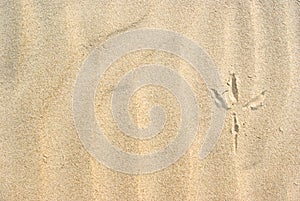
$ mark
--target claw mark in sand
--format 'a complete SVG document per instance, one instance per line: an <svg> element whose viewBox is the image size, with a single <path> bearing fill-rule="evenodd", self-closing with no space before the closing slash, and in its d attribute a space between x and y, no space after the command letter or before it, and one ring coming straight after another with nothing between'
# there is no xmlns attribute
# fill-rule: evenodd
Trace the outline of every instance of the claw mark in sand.
<svg viewBox="0 0 300 201"><path fill-rule="evenodd" d="M247 103L242 107L248 107L252 109L250 110L256 110L264 105L263 104L263 103L265 99L266 90L265 90L258 95L253 98Z"/></svg>
<svg viewBox="0 0 300 201"><path fill-rule="evenodd" d="M232 132L234 135L234 150L236 153L238 146L238 138L239 126L236 113L233 113L233 125Z"/></svg>
<svg viewBox="0 0 300 201"><path fill-rule="evenodd" d="M231 76L231 87L232 93L237 102L238 102L238 92L239 94L237 84L237 79L234 73L232 73Z"/></svg>
<svg viewBox="0 0 300 201"><path fill-rule="evenodd" d="M227 110L228 108L226 102L223 98L218 91L212 88L211 87L211 91L214 92L210 94L212 94L212 98L213 98L215 103L217 106L217 107L226 109Z"/></svg>

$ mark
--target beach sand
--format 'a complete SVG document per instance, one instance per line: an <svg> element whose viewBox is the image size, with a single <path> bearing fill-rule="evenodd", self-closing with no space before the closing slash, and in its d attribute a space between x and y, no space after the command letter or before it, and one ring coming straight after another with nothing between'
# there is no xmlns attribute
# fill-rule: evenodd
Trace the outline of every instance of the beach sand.
<svg viewBox="0 0 300 201"><path fill-rule="evenodd" d="M131 200L207 200L274 201L278 200L300 201L300 137L299 133L300 117L300 78L300 4L298 0L280 1L126 1L110 2L106 1L19 1L0 1L0 189L0 200ZM163 88L155 87L145 87L133 96L129 106L129 111L134 122L141 127L146 127L149 123L148 109L157 102L165 107L168 120L161 134L150 140L145 141L133 139L123 134L116 128L109 103L115 85L126 72L142 64L161 62L178 71L191 85L199 103L200 119L198 132L194 141L186 153L175 163L157 172L137 175L122 173L107 167L97 161L83 146L76 130L73 118L72 101L76 79L83 63L92 50L108 39L124 32L141 28L150 28L170 30L179 33L196 42L210 57L217 69L222 83L226 89L224 95L228 106L224 126L218 142L209 155L203 160L199 160L199 152L211 119L210 115L211 103L210 92L201 76L179 58L164 52L146 50L132 53L125 56L112 65L102 78L97 88L95 107L95 117L111 142L126 151L138 154L150 152L165 146L173 139L180 124L180 107L175 97Z"/></svg>

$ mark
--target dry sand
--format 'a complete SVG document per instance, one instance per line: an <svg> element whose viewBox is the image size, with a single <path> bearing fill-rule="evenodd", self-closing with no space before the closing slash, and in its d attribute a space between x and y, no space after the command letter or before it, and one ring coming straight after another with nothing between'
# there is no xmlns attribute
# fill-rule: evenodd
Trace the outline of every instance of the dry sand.
<svg viewBox="0 0 300 201"><path fill-rule="evenodd" d="M198 200L220 200L263 201L300 200L300 147L299 143L300 95L300 51L300 2L296 0L282 1L147 1L120 1L113 3L102 1L7 1L0 1L0 186L0 200ZM225 94L229 107L223 131L216 146L205 160L198 160L198 153L210 120L209 116L202 115L198 135L187 153L174 164L160 171L150 174L132 175L117 172L102 165L83 148L74 125L72 110L72 99L75 81L82 64L92 50L107 39L120 33L139 28L160 28L178 32L195 41L208 53L218 69L222 83L229 89ZM179 108L173 96L160 88L146 88L135 95L130 106L130 111L136 124L145 127L150 120L145 113L154 101L166 106L169 120L164 130L164 134L150 142L142 142L130 139L115 129L109 107L107 103L111 95L110 87L132 66L155 61L159 61L177 67L182 76L190 81L196 92L202 114L209 114L210 106L210 95L201 77L195 76L193 70L177 58L161 53L142 51L127 56L111 67L97 89L96 116L114 144L129 152L142 153L164 146L173 137L179 121ZM157 93L156 99L146 94Z"/></svg>

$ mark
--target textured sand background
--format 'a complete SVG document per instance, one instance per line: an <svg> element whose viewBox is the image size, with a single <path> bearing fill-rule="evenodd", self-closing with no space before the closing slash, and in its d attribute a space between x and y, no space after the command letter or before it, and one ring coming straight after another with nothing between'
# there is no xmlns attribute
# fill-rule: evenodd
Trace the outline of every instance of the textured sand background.
<svg viewBox="0 0 300 201"><path fill-rule="evenodd" d="M16 1L2 0L0 4L0 185L0 200L199 200L240 200L263 201L300 200L300 147L299 143L300 95L300 51L300 2L296 0L283 1L120 1L113 3L102 1ZM143 27L168 29L180 33L197 42L208 53L218 69L223 83L228 89L226 100L230 108L227 113L224 129L215 148L205 160L198 160L198 153L210 120L210 94L201 78L197 76L189 66L181 60L161 52L141 51L123 57L107 71L97 90L96 115L99 122L107 132L107 136L116 145L129 152L142 153L165 146L172 138L180 120L179 107L174 97L162 88L143 88L131 99L130 112L137 125L146 126L150 121L145 113L154 102L164 105L168 115L168 122L161 135L151 141L142 142L125 137L114 126L108 102L112 92L111 88L126 71L143 63L160 62L178 70L182 76L189 80L198 98L202 116L197 137L189 150L179 161L165 169L155 173L144 175L129 175L114 171L98 163L83 147L78 137L73 120L72 111L72 96L76 77L82 64L92 49L107 39L121 32Z"/></svg>

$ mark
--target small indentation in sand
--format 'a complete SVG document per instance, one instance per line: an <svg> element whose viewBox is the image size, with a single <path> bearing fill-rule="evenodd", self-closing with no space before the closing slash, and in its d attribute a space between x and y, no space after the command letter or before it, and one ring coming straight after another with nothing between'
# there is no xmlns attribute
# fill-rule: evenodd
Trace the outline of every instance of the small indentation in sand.
<svg viewBox="0 0 300 201"><path fill-rule="evenodd" d="M244 105L243 107L250 108L252 110L256 110L263 106L263 103L265 99L266 94L266 90L263 91L258 95L253 98Z"/></svg>
<svg viewBox="0 0 300 201"><path fill-rule="evenodd" d="M239 93L238 95L239 91L238 93L237 79L234 72L233 74L232 72L231 77L231 87L232 93L237 103L238 101L238 97Z"/></svg>
<svg viewBox="0 0 300 201"><path fill-rule="evenodd" d="M225 101L218 91L212 88L211 89L212 93L211 94L212 98L213 98L215 103L217 107L226 109L226 110L228 109L226 101ZM223 92L224 93L227 91Z"/></svg>
<svg viewBox="0 0 300 201"><path fill-rule="evenodd" d="M233 113L233 123L232 132L234 135L234 150L236 153L238 146L238 135L239 129L240 127L238 123L237 114L235 113Z"/></svg>

